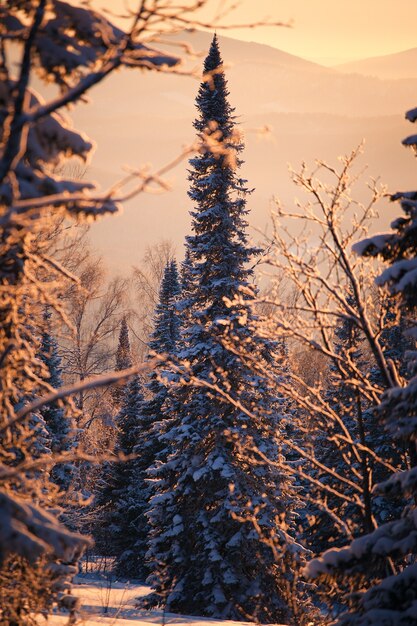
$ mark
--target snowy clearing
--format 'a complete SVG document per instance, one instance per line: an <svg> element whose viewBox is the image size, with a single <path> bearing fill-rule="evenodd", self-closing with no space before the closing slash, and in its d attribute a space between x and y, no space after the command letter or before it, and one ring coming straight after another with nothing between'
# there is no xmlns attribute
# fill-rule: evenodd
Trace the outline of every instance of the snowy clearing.
<svg viewBox="0 0 417 626"><path fill-rule="evenodd" d="M151 589L147 586L107 580L103 577L87 575L82 575L75 578L72 593L81 599L81 615L77 624L89 626L87 625L101 624L111 626L140 626L148 624L168 624L172 626L187 624L191 626L197 626L201 624L205 626L224 624L228 626L245 626L248 622L226 621L178 615L170 613L165 613L161 610L149 611L135 608L135 599L148 594ZM49 626L60 626L68 623L68 615L54 615L48 619Z"/></svg>

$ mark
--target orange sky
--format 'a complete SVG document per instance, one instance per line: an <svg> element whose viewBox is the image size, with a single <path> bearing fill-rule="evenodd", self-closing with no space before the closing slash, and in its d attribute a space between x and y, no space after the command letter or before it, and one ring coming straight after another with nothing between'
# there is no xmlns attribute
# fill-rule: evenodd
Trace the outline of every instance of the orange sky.
<svg viewBox="0 0 417 626"><path fill-rule="evenodd" d="M417 0L241 0L239 6L228 20L234 23L253 22L269 17L274 20L294 20L293 29L261 28L257 29L231 30L225 33L233 37L265 43L302 57L321 63L329 65L371 56L377 56L417 47L416 25L417 21ZM218 8L225 5L225 0L210 0L203 14L203 19L209 19ZM94 0L93 6L119 9L125 4L125 0ZM128 4L132 7L136 6L136 0L129 0Z"/></svg>
<svg viewBox="0 0 417 626"><path fill-rule="evenodd" d="M294 26L291 30L262 28L258 30L233 32L234 37L264 42L302 57L328 64L372 56L377 56L411 48L417 47L416 25L417 21L417 0L243 0L239 11L247 20L255 20L268 15L274 19L294 19Z"/></svg>

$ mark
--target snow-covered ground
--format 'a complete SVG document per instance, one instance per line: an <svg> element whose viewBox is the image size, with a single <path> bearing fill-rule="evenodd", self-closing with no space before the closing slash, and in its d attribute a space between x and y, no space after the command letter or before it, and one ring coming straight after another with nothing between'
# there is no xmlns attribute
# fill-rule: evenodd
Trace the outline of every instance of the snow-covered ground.
<svg viewBox="0 0 417 626"><path fill-rule="evenodd" d="M182 626L186 624L190 626L219 626L223 624L227 626L248 626L245 622L224 621L178 615L156 611L147 611L135 608L135 599L149 593L149 587L121 582L111 582L97 575L81 575L75 579L75 583L73 587L73 593L81 598L81 613L79 623L84 626L93 626L99 624L111 626L145 626L149 624L166 624L170 626ZM61 616L55 615L48 620L48 626L62 626L68 622L68 616Z"/></svg>

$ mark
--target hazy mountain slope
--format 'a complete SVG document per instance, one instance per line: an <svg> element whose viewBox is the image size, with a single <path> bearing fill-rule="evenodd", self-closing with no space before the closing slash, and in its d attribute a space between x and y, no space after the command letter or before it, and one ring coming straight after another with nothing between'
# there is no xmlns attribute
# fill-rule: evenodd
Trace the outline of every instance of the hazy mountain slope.
<svg viewBox="0 0 417 626"><path fill-rule="evenodd" d="M336 66L334 69L344 72L362 74L360 75L377 77L383 79L404 79L411 78L415 79L417 76L417 48L413 48L408 50L393 54L365 59Z"/></svg>
<svg viewBox="0 0 417 626"><path fill-rule="evenodd" d="M417 79L393 81L341 73L298 58L265 45L240 41L225 37L220 37L223 56L226 64L231 96L239 114L249 115L267 111L276 112L323 112L347 115L388 115L400 112L407 108L417 92ZM96 93L100 95L100 109L115 115L119 112L150 111L164 115L175 115L186 110L186 103L194 100L198 86L196 79L182 76L163 76L159 74L138 72L134 70L123 70L96 88ZM184 39L188 38L195 50L204 50L204 44L208 45L211 36L206 33L184 34ZM196 67L201 68L202 58L197 58L187 64L187 68Z"/></svg>
<svg viewBox="0 0 417 626"><path fill-rule="evenodd" d="M280 65L289 69L316 72L326 72L331 73L335 72L331 68L327 68L311 61L307 60L265 44L261 44L256 42L244 42L227 36L227 30L225 35L221 33L217 33L221 43L223 57L227 62L240 63L245 63L249 61L257 63ZM212 33L197 30L197 31L171 36L169 40L176 42L186 41L193 49L196 53L200 53L203 59L209 47L212 37ZM178 47L172 47L169 51L182 55Z"/></svg>
<svg viewBox="0 0 417 626"><path fill-rule="evenodd" d="M287 172L288 161L296 168L303 160L310 162L319 157L334 162L338 155L348 152L362 140L366 138L364 164L369 163L369 175L379 177L394 190L415 184L415 161L401 145L401 140L410 130L404 119L404 111L416 105L417 81L370 79L329 70L265 46L221 37L223 56L231 65L227 73L233 103L246 136L245 164L243 172L253 187L251 224L262 229L268 221L270 197L278 193L288 204L298 192L293 187ZM75 124L96 140L99 145L89 173L105 187L123 174L122 165L138 166L150 162L157 168L179 154L183 145L193 141L194 100L199 82L193 78L131 71L120 72L92 91L93 103L88 106L80 105L73 114ZM162 237L171 238L180 246L189 228L190 201L187 196L187 166L185 162L172 173L173 191L162 195L143 195L127 202L123 216L106 219L94 226L92 234L95 243L107 258L113 271L125 270L138 261L146 246ZM269 124L273 130L269 137L257 137L256 129ZM195 48L210 39L206 34L196 33ZM388 224L389 212L383 212L383 222Z"/></svg>

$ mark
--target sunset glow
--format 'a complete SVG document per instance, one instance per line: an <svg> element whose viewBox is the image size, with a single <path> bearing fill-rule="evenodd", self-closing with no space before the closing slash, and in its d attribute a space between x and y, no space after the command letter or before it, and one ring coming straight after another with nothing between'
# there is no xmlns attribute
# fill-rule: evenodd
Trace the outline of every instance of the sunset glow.
<svg viewBox="0 0 417 626"><path fill-rule="evenodd" d="M292 22L291 28L264 27L255 29L245 28L228 30L226 34L234 38L266 44L307 59L326 65L333 65L359 59L390 54L411 48L416 45L415 25L417 21L417 3L413 0L364 0L339 1L325 0L241 0L232 14L222 20L222 24L249 24L263 20ZM211 21L216 10L222 10L226 2L219 1L211 3L199 14L203 20ZM122 0L102 0L97 5L121 14L126 3ZM128 5L133 9L137 4L131 0Z"/></svg>

